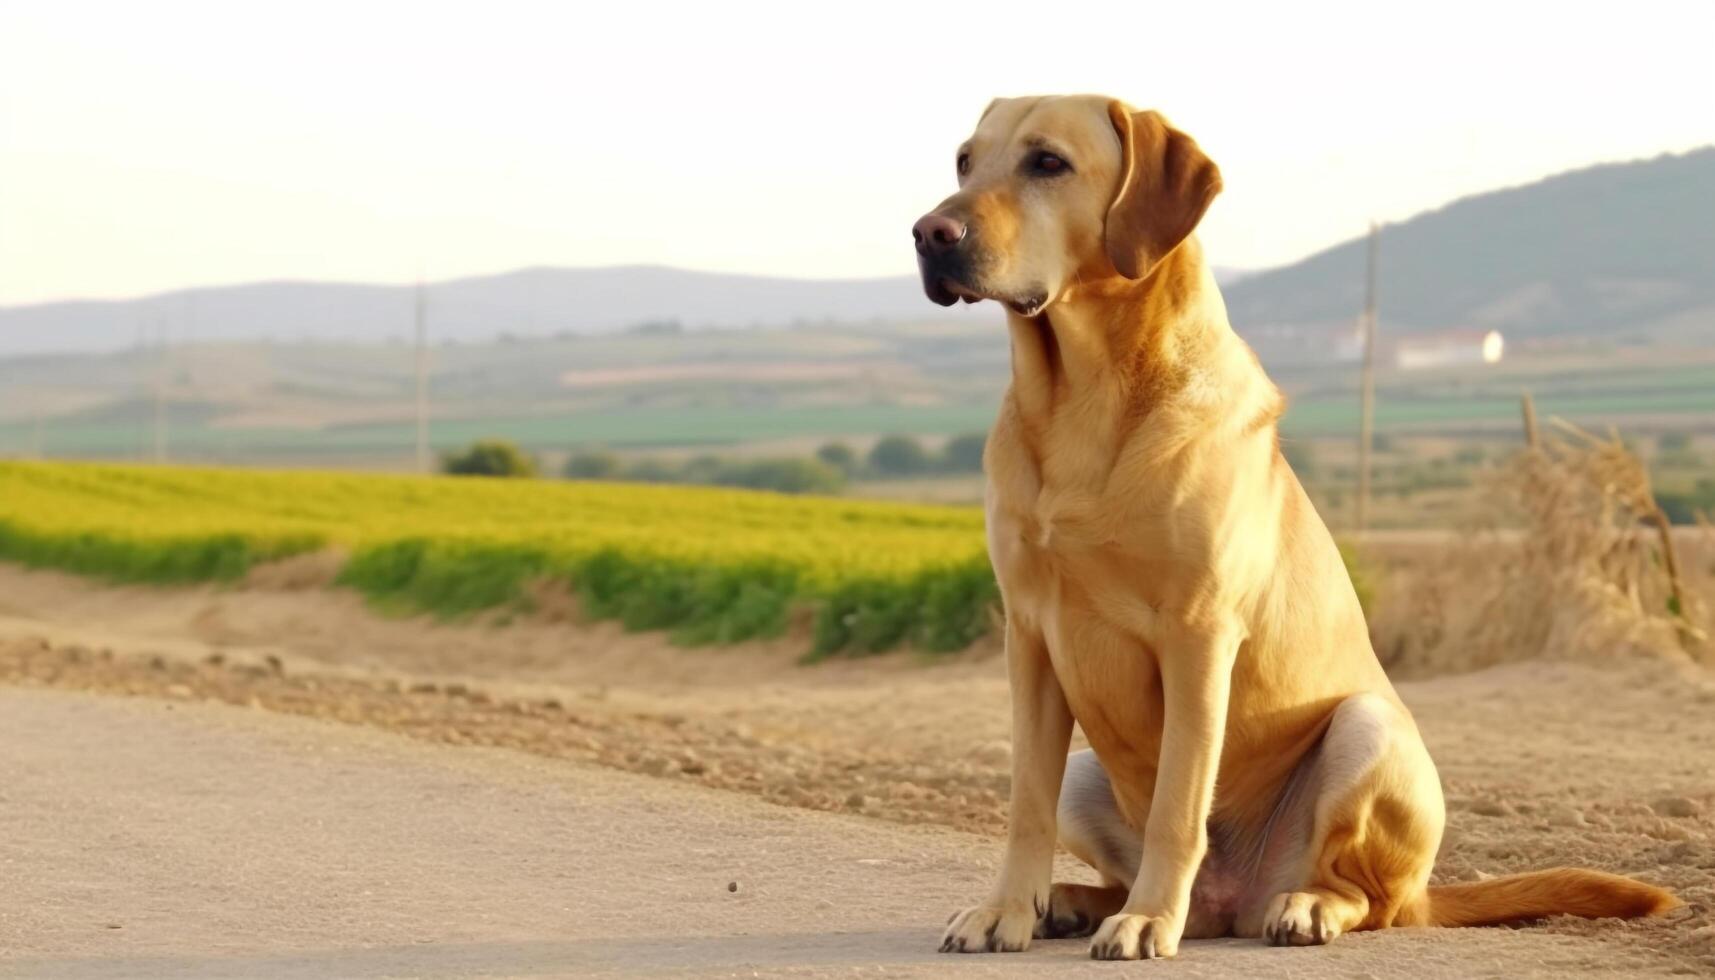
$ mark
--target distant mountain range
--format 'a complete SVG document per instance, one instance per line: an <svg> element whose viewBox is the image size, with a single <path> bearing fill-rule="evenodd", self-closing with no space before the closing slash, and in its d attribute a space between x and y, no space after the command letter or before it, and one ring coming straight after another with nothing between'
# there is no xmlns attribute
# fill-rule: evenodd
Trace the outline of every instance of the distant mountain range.
<svg viewBox="0 0 1715 980"><path fill-rule="evenodd" d="M426 289L429 328L436 341L489 342L502 335L536 336L560 333L607 333L653 324L676 323L685 328L779 326L832 319L848 323L962 315L965 310L942 311L925 300L915 277L838 280L807 280L719 274L649 266L601 268L538 268L431 283ZM164 323L175 341L339 340L377 343L412 335L416 289L406 286L281 281L178 291L133 300L62 302L0 309L0 355L42 351L110 350L134 343L140 327Z"/></svg>
<svg viewBox="0 0 1715 980"><path fill-rule="evenodd" d="M1683 154L1567 172L1532 184L1468 197L1382 230L1379 282L1380 319L1389 331L1482 327L1517 336L1568 334L1715 341L1715 146ZM670 323L689 329L922 321L995 316L990 306L938 308L924 300L915 276L819 281L721 274L648 266L604 268L539 268L432 283L427 290L431 334L439 341L484 342L506 335L601 334ZM378 343L411 335L415 289L405 286L299 282L266 282L179 291L130 300L60 302L0 309L0 355L114 350L133 345L143 329L165 324L174 342L327 340ZM1307 352L1303 337L1351 326L1362 302L1365 244L1358 237L1288 266L1253 274L1217 268L1235 326L1261 346L1272 337Z"/></svg>
<svg viewBox="0 0 1715 980"><path fill-rule="evenodd" d="M1381 230L1378 268L1378 319L1393 329L1494 328L1515 336L1601 333L1616 339L1652 336L1715 341L1715 146L1686 153L1571 171L1527 185L1468 197ZM1362 304L1366 243L1361 236L1318 253L1300 262L1253 275L1225 291L1230 315L1239 332L1254 335L1352 326Z"/></svg>
<svg viewBox="0 0 1715 980"><path fill-rule="evenodd" d="M785 327L802 324L928 321L998 315L991 307L938 308L926 300L916 276L818 280L723 274L650 266L598 268L539 268L431 283L426 290L429 330L436 341L488 342L504 335L602 334L676 324L683 329ZM58 302L0 309L0 355L114 350L136 343L140 330L165 324L174 342L341 341L379 343L412 335L416 289L404 286L282 281L176 291L131 300ZM1242 273L1220 270L1223 278L1237 278Z"/></svg>

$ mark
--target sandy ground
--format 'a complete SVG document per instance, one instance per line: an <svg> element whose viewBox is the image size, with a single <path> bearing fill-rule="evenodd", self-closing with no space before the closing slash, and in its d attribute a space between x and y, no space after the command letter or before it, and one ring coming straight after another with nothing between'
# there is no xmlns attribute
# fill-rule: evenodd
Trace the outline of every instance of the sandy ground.
<svg viewBox="0 0 1715 980"><path fill-rule="evenodd" d="M431 746L368 730L216 705L117 700L73 692L0 688L0 738L5 744L6 905L0 912L0 976L36 978L711 975L1039 975L1044 968L1109 976L1126 967L1088 962L1083 941L1046 942L1022 956L945 956L933 952L941 915L985 884L995 855L992 840L972 835L770 806L741 796L497 750ZM1402 931L1354 937L1326 950L1276 950L1244 942L1190 943L1172 969L1177 976L1413 974L1424 976L1508 976L1596 967L1667 976L1676 964L1661 955L1613 961L1611 944L1544 933Z"/></svg>
<svg viewBox="0 0 1715 980"><path fill-rule="evenodd" d="M909 655L798 668L795 643L686 651L606 627L547 622L456 626L374 617L349 595L268 587L163 591L101 588L62 576L0 568L0 691L0 975L545 975L602 972L922 972L932 968L1020 969L1037 955L975 965L926 953L945 914L979 896L999 855L1007 756L1005 680L991 650L928 666ZM1448 880L1570 863L1633 874L1677 889L1691 907L1661 922L1556 920L1527 930L1418 931L1345 938L1325 951L1272 951L1237 943L1195 944L1174 969L1197 976L1303 969L1306 975L1715 973L1715 677L1685 665L1637 660L1610 664L1530 663L1402 685L1441 767L1453 811L1438 873ZM1060 942L1043 952L1069 968L1083 946ZM284 714L356 723L328 727ZM146 696L132 702L69 691Z"/></svg>

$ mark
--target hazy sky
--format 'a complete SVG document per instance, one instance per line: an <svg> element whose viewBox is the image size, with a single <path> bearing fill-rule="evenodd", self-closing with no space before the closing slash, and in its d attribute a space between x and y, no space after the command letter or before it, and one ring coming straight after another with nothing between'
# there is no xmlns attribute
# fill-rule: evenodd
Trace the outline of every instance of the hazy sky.
<svg viewBox="0 0 1715 980"><path fill-rule="evenodd" d="M1198 139L1224 169L1227 186L1202 234L1215 263L1249 268L1286 262L1361 231L1369 218L1399 219L1462 194L1525 181L1578 165L1672 152L1715 141L1715 2L1689 2L1277 3L844 3L654 5L647 3L106 3L0 0L0 304L272 278L409 281L543 264L653 263L781 275L844 277L911 272L910 222L953 188L953 151L992 95L1095 90L1161 109Z"/></svg>

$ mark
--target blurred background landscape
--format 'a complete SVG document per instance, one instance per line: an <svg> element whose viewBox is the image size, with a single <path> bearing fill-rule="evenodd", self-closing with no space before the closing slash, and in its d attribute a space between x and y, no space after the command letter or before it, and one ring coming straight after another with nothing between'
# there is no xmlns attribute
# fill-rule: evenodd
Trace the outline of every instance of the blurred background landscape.
<svg viewBox="0 0 1715 980"><path fill-rule="evenodd" d="M987 306L941 310L922 300L901 229L951 187L944 158L993 94L1083 84L1162 106L1222 163L1228 186L1201 230L1237 328L1291 399L1283 430L1292 463L1335 528L1353 526L1367 224L1380 222L1373 528L1449 527L1470 517L1482 471L1522 443L1518 399L1528 389L1541 412L1599 430L1616 425L1649 466L1667 514L1683 523L1715 503L1715 133L1701 29L1672 30L1623 82L1581 70L1594 57L1646 57L1587 19L1564 18L1534 62L1518 62L1508 39L1534 22L1527 11L1482 11L1489 27L1474 38L1458 9L1404 27L1338 18L1300 51L1273 42L1289 26L1274 13L1138 65L1014 64L999 55L925 81L872 75L857 47L782 48L756 36L730 62L697 43L718 21L691 14L664 31L638 12L586 22L531 4L502 5L479 31L451 7L402 24L383 6L331 21L333 7L249 20L211 4L183 3L156 17L97 3L91 28L76 9L9 4L0 174L0 455L412 472L485 438L514 444L544 475L737 484L781 490L956 503L980 500L979 447L1009 373L999 312ZM969 51L1003 51L1007 18L945 10L904 36L880 18L849 27L877 55L908 58L923 37L955 37ZM676 72L631 77L622 97L605 88L629 51L646 49L704 81L692 103ZM1198 17L1156 12L1148 29L1192 40L1210 32ZM1440 43L1466 45L1473 69L1438 86ZM1207 71L1205 49L1245 60L1262 86ZM250 39L263 26L278 43L210 48L204 33ZM452 53L481 80L444 72ZM1702 15L1669 4L1660 23ZM815 81L783 91L779 73Z"/></svg>
<svg viewBox="0 0 1715 980"><path fill-rule="evenodd" d="M772 488L952 502L980 501L980 442L1008 377L1008 350L993 308L937 309L922 301L914 276L821 281L626 265L606 268L539 268L411 285L278 281L172 291L130 299L41 303L0 307L0 452L27 457L170 460L231 465L409 470L415 466L415 325L419 300L430 351L427 372L431 448L450 452L483 437L513 441L552 474L690 482L746 481L744 461L819 458L838 473L799 468L747 476ZM1589 426L1619 425L1650 460L1669 512L1682 523L1715 502L1715 147L1581 169L1466 197L1387 226L1381 234L1375 527L1444 526L1459 519L1477 471L1521 442L1517 399L1528 389L1542 410ZM1336 525L1354 487L1364 243L1354 238L1277 268L1218 270L1235 324L1291 399L1285 426L1289 457ZM892 455L872 452L886 435L913 441Z"/></svg>
<svg viewBox="0 0 1715 980"><path fill-rule="evenodd" d="M914 276L909 224L954 188L953 151L993 96L1098 90L1165 111L1220 163L1226 186L1198 231L1239 332L1289 398L1281 447L1341 546L1378 654L1436 754L1451 812L1436 880L1468 880L1559 863L1596 867L1671 886L1690 904L1675 920L1482 931L1484 961L1511 975L1715 972L1715 145L1715 6L1653 0L1592 14L1553 4L1082 6L869 3L831 27L806 5L742 3L675 11L650 5L0 2L0 726L0 857L19 887L0 913L0 974L211 963L209 976L261 975L293 956L313 975L360 975L347 951L385 949L398 975L467 975L470 963L547 976L582 954L616 970L681 976L690 966L925 966L899 950L987 879L1005 821L1011 754L999 598L984 544L982 449L1010 371L1007 332L995 305L933 307ZM471 745L530 754L575 806L519 797L451 757ZM1369 973L1431 975L1447 955L1408 930L1340 951ZM1362 392L1370 228L1375 227L1374 425L1363 497ZM413 791L372 730L408 736L457 786ZM673 831L585 805L622 774L617 799L644 798ZM783 845L777 809L751 809L710 830L711 787L732 807L783 804L806 836ZM640 851L668 840L690 863L639 877ZM922 862L924 824L966 849ZM834 853L812 885L782 861ZM327 920L282 931L307 895ZM227 891L225 858L253 861ZM330 842L356 855L329 875ZM141 715L114 695L175 710ZM859 899L811 904L806 888Z"/></svg>

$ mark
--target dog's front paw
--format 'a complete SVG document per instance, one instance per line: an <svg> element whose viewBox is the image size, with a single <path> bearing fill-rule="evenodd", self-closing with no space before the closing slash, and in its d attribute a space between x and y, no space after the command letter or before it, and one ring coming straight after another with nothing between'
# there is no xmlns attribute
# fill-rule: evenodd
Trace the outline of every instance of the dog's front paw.
<svg viewBox="0 0 1715 980"><path fill-rule="evenodd" d="M980 953L985 952L1019 952L1028 949L1038 918L1033 904L1015 906L982 905L964 910L954 915L947 926L940 948L941 952Z"/></svg>
<svg viewBox="0 0 1715 980"><path fill-rule="evenodd" d="M1092 960L1126 960L1164 958L1175 956L1183 925L1163 917L1122 912L1110 916L1104 920L1092 939L1090 953Z"/></svg>

